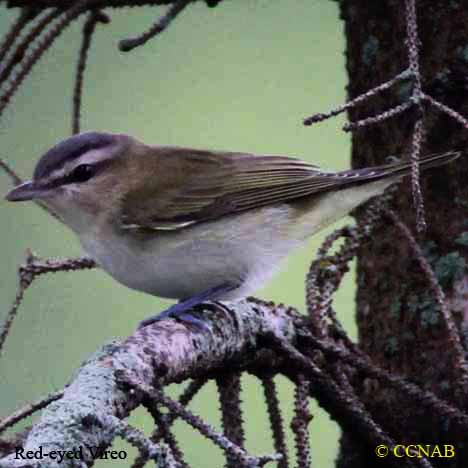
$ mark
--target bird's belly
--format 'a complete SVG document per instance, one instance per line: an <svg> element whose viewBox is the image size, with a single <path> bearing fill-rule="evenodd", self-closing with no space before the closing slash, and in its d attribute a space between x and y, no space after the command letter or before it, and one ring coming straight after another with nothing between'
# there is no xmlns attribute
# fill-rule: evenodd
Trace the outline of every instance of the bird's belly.
<svg viewBox="0 0 468 468"><path fill-rule="evenodd" d="M100 241L93 237L80 236L80 240L85 250L96 260L98 264L116 280L130 288L161 297L184 299L222 285L233 286L233 291L218 299L225 300L234 300L251 294L271 277L280 261L297 243L284 242L277 224L271 222L270 216L265 216L265 223L258 223L258 213L249 213L241 217L233 216L220 225L219 221L203 223L203 225L174 232L158 232L149 240L136 242L129 236ZM285 215L282 210L274 209L272 214L277 218Z"/></svg>
<svg viewBox="0 0 468 468"><path fill-rule="evenodd" d="M220 281L226 281L232 274L227 262L212 264L208 267L201 265L201 258L195 246L190 243L173 248L154 245L152 249L136 249L130 244L124 240L109 242L100 242L83 240L82 244L84 248L97 262L101 267L117 281L130 288L161 297L181 299L189 297L218 285Z"/></svg>

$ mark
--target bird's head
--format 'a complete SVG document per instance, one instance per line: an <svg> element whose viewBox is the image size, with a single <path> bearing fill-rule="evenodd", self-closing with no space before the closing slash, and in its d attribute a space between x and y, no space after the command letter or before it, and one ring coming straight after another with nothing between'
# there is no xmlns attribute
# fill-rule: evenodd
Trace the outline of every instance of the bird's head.
<svg viewBox="0 0 468 468"><path fill-rule="evenodd" d="M14 202L32 200L39 201L51 209L63 222L76 231L86 229L86 223L92 223L96 217L105 216L118 202L120 194L125 193L125 187L129 182L130 170L129 158L132 153L138 153L138 147L143 145L132 138L125 135L93 132L89 132L73 136L55 145L40 158L35 168L32 179L17 186L6 195L6 200Z"/></svg>

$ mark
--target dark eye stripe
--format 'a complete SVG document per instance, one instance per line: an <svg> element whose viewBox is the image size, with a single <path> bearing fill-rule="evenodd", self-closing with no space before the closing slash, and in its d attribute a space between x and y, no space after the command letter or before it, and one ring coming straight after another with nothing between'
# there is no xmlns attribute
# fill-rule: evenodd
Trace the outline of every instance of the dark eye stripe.
<svg viewBox="0 0 468 468"><path fill-rule="evenodd" d="M53 180L46 184L45 184L44 188L50 189L55 188L69 184L77 182L73 175L73 169L71 172L59 178ZM102 170L111 164L111 160L102 160L91 165L93 169L93 179L97 175L102 172Z"/></svg>

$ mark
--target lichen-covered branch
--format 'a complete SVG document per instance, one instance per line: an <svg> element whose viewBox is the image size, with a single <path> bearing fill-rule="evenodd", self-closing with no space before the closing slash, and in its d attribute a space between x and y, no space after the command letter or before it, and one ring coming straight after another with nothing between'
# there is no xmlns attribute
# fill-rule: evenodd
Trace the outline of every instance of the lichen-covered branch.
<svg viewBox="0 0 468 468"><path fill-rule="evenodd" d="M297 317L284 307L276 307L250 301L243 301L235 305L229 314L221 308L206 310L202 312L210 331L190 330L187 326L172 320L165 320L138 330L126 340L106 345L81 366L65 389L61 399L50 404L43 412L39 420L32 428L23 447L25 451L42 448L43 452L81 447L104 448L110 446L117 429L105 424L110 418L124 418L132 410L142 403L144 396L140 392L128 389L122 381L130 379L141 388L154 386L156 381L161 385L212 372L221 367L230 366L241 369L253 363L261 356L262 339L265 335L273 333L290 343L295 341L295 321ZM74 466L75 460L64 460L59 464L48 459L34 463L35 467L47 466L48 468ZM13 454L0 461L2 468L24 466L24 460L16 460ZM83 449L84 463L89 464L93 459L91 450Z"/></svg>

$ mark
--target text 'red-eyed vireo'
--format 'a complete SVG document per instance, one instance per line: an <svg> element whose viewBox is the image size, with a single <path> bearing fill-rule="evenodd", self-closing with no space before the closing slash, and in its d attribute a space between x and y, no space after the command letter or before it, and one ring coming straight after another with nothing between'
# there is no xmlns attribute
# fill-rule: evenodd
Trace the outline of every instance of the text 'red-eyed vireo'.
<svg viewBox="0 0 468 468"><path fill-rule="evenodd" d="M32 180L15 187L6 197L9 201L37 200L45 204L68 226L76 233L85 251L106 271L119 282L131 288L157 296L181 300L161 314L143 321L144 325L167 315L188 319L187 310L207 300L236 300L251 294L269 278L280 261L293 249L314 233L346 215L358 205L379 194L410 171L410 163L406 161L382 166L337 172L327 172L300 160L287 157L228 152L205 151L187 148L146 145L127 135L90 132L74 136L59 143L43 155L37 164ZM422 169L442 165L458 157L458 152L425 157L420 163Z"/></svg>

